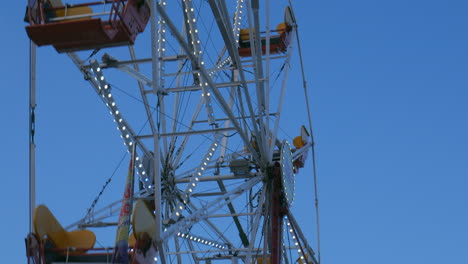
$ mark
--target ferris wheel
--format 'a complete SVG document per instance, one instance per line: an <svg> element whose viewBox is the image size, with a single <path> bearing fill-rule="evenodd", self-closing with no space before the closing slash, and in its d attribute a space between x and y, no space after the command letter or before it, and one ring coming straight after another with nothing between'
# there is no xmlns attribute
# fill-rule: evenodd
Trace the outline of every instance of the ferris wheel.
<svg viewBox="0 0 468 264"><path fill-rule="evenodd" d="M51 45L64 56L68 56L105 105L115 123L130 158L129 170L123 199L98 209L93 204L87 215L64 229L45 205L34 206L32 234L28 236L28 262L33 263L272 263L319 263L319 258L310 245L290 209L295 201L295 178L305 163L314 161L307 155L314 148L308 107L296 115L306 125L289 130L296 135L289 139L280 133L286 93L291 92L287 80L292 67L291 62L297 43L297 25L290 2L247 0L182 0L178 1L110 0L92 2L64 3L59 0L29 0L27 33L36 46ZM104 226L117 229L115 249L95 247L96 236L90 230Z"/></svg>

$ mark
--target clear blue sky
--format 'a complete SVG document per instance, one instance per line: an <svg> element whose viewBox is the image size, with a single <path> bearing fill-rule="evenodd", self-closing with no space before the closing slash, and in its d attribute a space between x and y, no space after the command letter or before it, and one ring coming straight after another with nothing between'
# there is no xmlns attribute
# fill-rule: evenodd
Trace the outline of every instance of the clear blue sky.
<svg viewBox="0 0 468 264"><path fill-rule="evenodd" d="M415 1L345 1L332 0L328 1L294 1L299 25L311 98L317 150L322 229L322 260L324 264L353 263L367 264L420 263L468 263L468 121L468 1ZM113 127L112 122L98 99L65 55L58 55L49 47L39 49L38 64L42 68L38 77L38 177L44 182L53 178L53 185L38 183L38 200L56 208L63 208L61 219L68 223L82 215L100 188L100 183L90 188L84 174L91 168L101 171L108 176L114 168L99 166L104 156L116 165L123 152L122 144L112 149L101 150L96 142L106 146L119 141L118 135L96 131L102 128ZM2 173L1 210L2 239L0 245L4 252L3 263L25 263L24 238L28 231L28 42L22 21L26 1L10 1L1 11L1 79L0 114L2 147L0 165ZM294 211L309 218L310 185L298 186ZM306 232L313 238L314 226L305 226ZM84 155L88 161L84 164L80 161Z"/></svg>

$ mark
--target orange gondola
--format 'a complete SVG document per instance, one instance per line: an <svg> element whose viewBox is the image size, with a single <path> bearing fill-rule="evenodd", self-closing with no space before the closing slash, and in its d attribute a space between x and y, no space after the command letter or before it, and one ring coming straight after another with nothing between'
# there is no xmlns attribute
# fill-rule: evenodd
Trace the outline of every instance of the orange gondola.
<svg viewBox="0 0 468 264"><path fill-rule="evenodd" d="M277 26L277 30L273 31L270 37L270 41L269 54L275 54L287 52L286 51L289 44L291 31L291 27L285 23L282 23ZM249 38L249 29L242 29L241 31L239 44L240 46L238 50L240 57L248 57L252 56L251 44L253 44ZM262 36L261 43L262 55L266 54L266 38Z"/></svg>
<svg viewBox="0 0 468 264"><path fill-rule="evenodd" d="M270 30L269 53L274 54L285 53L287 50L291 40L293 26L294 24L294 20L291 9L288 6L285 10L285 18L284 23L277 24L276 30ZM250 38L250 29L246 28L240 30L239 39L239 45L238 52L241 57L252 57L252 52L253 42ZM260 36L261 40L261 45L262 55L266 55L267 45L266 36L265 32L261 32Z"/></svg>

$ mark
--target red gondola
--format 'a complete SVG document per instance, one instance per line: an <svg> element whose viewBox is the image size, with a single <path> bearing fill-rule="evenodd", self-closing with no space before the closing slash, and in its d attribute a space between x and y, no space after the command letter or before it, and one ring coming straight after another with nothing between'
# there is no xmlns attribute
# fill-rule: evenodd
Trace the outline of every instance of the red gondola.
<svg viewBox="0 0 468 264"><path fill-rule="evenodd" d="M86 50L133 44L138 34L144 31L150 17L150 8L146 1L142 0L110 0L73 5L63 5L60 0L29 0L27 10L27 19L30 25L26 27L27 34L34 43L39 46L48 45L52 45L59 52L64 52ZM98 13L93 10L97 8L102 5L104 11L107 6L109 11Z"/></svg>

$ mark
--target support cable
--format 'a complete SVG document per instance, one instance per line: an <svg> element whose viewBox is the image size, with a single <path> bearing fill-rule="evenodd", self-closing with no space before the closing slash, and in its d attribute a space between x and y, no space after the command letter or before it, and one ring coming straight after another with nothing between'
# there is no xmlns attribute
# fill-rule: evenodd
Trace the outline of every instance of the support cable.
<svg viewBox="0 0 468 264"><path fill-rule="evenodd" d="M312 153L312 162L313 170L314 186L315 200L316 222L317 241L317 245L318 263L321 264L320 230L319 204L318 193L318 186L316 169L315 148L315 143L313 134L312 123L307 85L305 74L303 59L298 28L296 23L295 29L296 31L296 36L298 44L298 49L300 62L304 93L306 104L308 117L309 127L311 138L312 143L311 147ZM288 0L292 10L292 4L291 0ZM295 23L295 19L293 16L293 20Z"/></svg>

